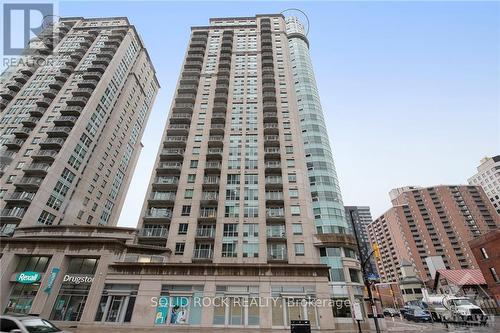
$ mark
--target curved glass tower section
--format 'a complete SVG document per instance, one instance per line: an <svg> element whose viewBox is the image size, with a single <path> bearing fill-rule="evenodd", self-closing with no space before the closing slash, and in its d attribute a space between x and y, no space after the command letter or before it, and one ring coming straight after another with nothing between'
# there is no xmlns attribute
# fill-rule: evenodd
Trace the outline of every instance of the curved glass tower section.
<svg viewBox="0 0 500 333"><path fill-rule="evenodd" d="M330 233L341 234L351 233L351 229L346 220L340 189L324 119L309 52L309 44L304 32L304 27L295 16L286 18L287 33L291 56L291 61L298 103L301 128L306 155L307 166L313 203L313 208L317 233L322 234Z"/></svg>

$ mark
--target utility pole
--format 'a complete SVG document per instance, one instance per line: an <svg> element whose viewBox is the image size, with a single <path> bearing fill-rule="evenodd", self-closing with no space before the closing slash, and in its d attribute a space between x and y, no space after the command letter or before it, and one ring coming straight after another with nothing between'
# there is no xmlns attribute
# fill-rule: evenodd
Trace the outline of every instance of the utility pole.
<svg viewBox="0 0 500 333"><path fill-rule="evenodd" d="M353 213L354 212L350 211L350 215L353 226L353 230L357 245L361 267L363 278L364 283L367 290L371 308L372 310L375 327L377 333L380 333L380 329L377 316L378 316L376 306L375 300L374 300L370 284L365 267L368 262L370 258L377 250L378 254L378 245L376 249L374 249L365 259L361 248L357 232L356 227L354 223L354 218Z"/></svg>

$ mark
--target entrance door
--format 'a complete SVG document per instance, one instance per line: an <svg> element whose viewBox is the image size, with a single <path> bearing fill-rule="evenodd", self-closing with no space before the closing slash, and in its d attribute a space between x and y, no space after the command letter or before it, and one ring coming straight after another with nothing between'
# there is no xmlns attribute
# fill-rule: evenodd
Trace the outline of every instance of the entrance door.
<svg viewBox="0 0 500 333"><path fill-rule="evenodd" d="M126 296L122 296L113 295L111 298L109 310L105 321L108 322L119 322L120 320L120 315L125 302Z"/></svg>

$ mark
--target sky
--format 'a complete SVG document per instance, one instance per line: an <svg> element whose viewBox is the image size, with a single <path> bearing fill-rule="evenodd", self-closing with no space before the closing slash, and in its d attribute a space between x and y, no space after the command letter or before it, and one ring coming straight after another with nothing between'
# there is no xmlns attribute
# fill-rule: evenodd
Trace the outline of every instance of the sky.
<svg viewBox="0 0 500 333"><path fill-rule="evenodd" d="M142 141L144 145L120 216L119 225L135 227L137 223L179 73L192 26L207 25L210 17L252 16L256 14L281 12L289 8L298 8L306 12L310 22L309 40L311 54L345 205L366 205L371 207L373 218L377 217L390 207L388 192L393 188L408 185L464 184L475 171L480 158L500 153L500 4L496 2L314 2L259 1L251 2L128 2L59 2L59 15L91 17L112 16L127 16L139 32L152 59L161 88L151 113Z"/></svg>

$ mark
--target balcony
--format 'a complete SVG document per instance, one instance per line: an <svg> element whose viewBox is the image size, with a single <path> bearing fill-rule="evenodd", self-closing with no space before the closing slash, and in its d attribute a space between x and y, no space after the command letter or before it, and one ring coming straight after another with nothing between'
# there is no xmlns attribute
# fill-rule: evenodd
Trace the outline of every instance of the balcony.
<svg viewBox="0 0 500 333"><path fill-rule="evenodd" d="M195 90L197 90L197 85L199 82L199 76L197 75L183 75L180 80L180 84L183 85L195 85Z"/></svg>
<svg viewBox="0 0 500 333"><path fill-rule="evenodd" d="M265 181L266 190L268 188L282 188L283 181L281 176L266 176Z"/></svg>
<svg viewBox="0 0 500 333"><path fill-rule="evenodd" d="M229 86L228 84L219 83L221 84L217 84L215 90L216 93L222 93L226 95L227 95Z"/></svg>
<svg viewBox="0 0 500 333"><path fill-rule="evenodd" d="M221 103L217 103L215 104L220 104L223 109L225 110L227 107L227 103L228 97L227 93L216 93L214 96L214 101L217 102L223 102Z"/></svg>
<svg viewBox="0 0 500 333"><path fill-rule="evenodd" d="M21 127L17 128L12 132L16 137L17 138L27 138L30 134L32 132L32 128L24 127Z"/></svg>
<svg viewBox="0 0 500 333"><path fill-rule="evenodd" d="M180 94L178 94L175 98L175 100L177 103L190 102L194 104L194 103L196 99L196 94L182 93ZM193 105L191 104L184 104L187 105Z"/></svg>
<svg viewBox="0 0 500 333"><path fill-rule="evenodd" d="M213 113L212 112L212 117L211 119L212 123L225 123L225 119L226 115L225 113L217 112Z"/></svg>
<svg viewBox="0 0 500 333"><path fill-rule="evenodd" d="M101 79L102 75L101 73L97 72L88 71L83 73L82 74L82 79L85 80L95 80L99 81Z"/></svg>
<svg viewBox="0 0 500 333"><path fill-rule="evenodd" d="M74 58L70 57L71 58L65 61L65 65L72 67L73 69L77 66L79 62L78 58ZM80 51L79 53L81 53Z"/></svg>
<svg viewBox="0 0 500 333"><path fill-rule="evenodd" d="M40 147L45 148L61 148L63 145L65 141L65 138L46 138L45 140L39 143Z"/></svg>
<svg viewBox="0 0 500 333"><path fill-rule="evenodd" d="M265 38L267 39L262 39L261 41L261 45L264 46L272 46L272 39L271 39Z"/></svg>
<svg viewBox="0 0 500 333"><path fill-rule="evenodd" d="M270 52L265 51L267 52L262 52L261 56L263 60L272 60L273 58L273 54L274 53Z"/></svg>
<svg viewBox="0 0 500 333"><path fill-rule="evenodd" d="M17 188L24 189L28 191L34 190L38 190L39 187L43 181L43 178L35 177L23 177L17 181L14 182L14 184Z"/></svg>
<svg viewBox="0 0 500 333"><path fill-rule="evenodd" d="M73 73L74 72L74 68L70 66L64 66L59 69L61 73L67 74L69 75Z"/></svg>
<svg viewBox="0 0 500 333"><path fill-rule="evenodd" d="M114 53L117 51L118 47L119 46L113 45L108 45L110 44L106 45L100 48L101 51L104 51Z"/></svg>
<svg viewBox="0 0 500 333"><path fill-rule="evenodd" d="M273 88L274 86L275 78L273 70L272 72L268 72L266 69L267 74L263 74L262 77L263 84L264 83L273 84Z"/></svg>
<svg viewBox="0 0 500 333"><path fill-rule="evenodd" d="M91 79L87 80L83 80L77 83L77 85L80 89L81 88L95 89L99 81L99 80L94 79Z"/></svg>
<svg viewBox="0 0 500 333"><path fill-rule="evenodd" d="M54 124L55 124L59 126L66 126L66 125L70 126L74 126L74 125L78 119L78 117L74 116L59 116L53 120Z"/></svg>
<svg viewBox="0 0 500 333"><path fill-rule="evenodd" d="M288 259L286 247L285 248L276 250L271 250L271 252L268 248L268 255L267 260L270 261L275 261L286 262Z"/></svg>
<svg viewBox="0 0 500 333"><path fill-rule="evenodd" d="M172 216L172 212L171 210L163 209L155 209L151 208L153 209L148 210L145 215L143 219L145 220L143 221L156 222L154 221L161 222L168 222L170 221Z"/></svg>
<svg viewBox="0 0 500 333"><path fill-rule="evenodd" d="M0 110L4 110L7 106L9 102L8 101L4 99L0 99Z"/></svg>
<svg viewBox="0 0 500 333"><path fill-rule="evenodd" d="M225 85L229 86L229 75L227 74L220 74L217 76L216 85Z"/></svg>
<svg viewBox="0 0 500 333"><path fill-rule="evenodd" d="M109 60L112 60L113 56L114 58L114 54L113 52L105 51L101 51L98 55L98 57L103 58L105 58Z"/></svg>
<svg viewBox="0 0 500 333"><path fill-rule="evenodd" d="M60 111L60 113L64 116L79 116L83 110L83 107L74 105L75 106L68 106Z"/></svg>
<svg viewBox="0 0 500 333"><path fill-rule="evenodd" d="M210 173L220 173L222 165L223 164L219 161L207 161L205 165L205 172Z"/></svg>
<svg viewBox="0 0 500 333"><path fill-rule="evenodd" d="M21 122L25 127L35 127L38 122L41 119L38 117L26 117L28 118L24 118Z"/></svg>
<svg viewBox="0 0 500 333"><path fill-rule="evenodd" d="M67 100L66 103L69 106L79 106L83 108L87 103L88 102L88 98L83 96L73 96L73 97Z"/></svg>
<svg viewBox="0 0 500 333"><path fill-rule="evenodd" d="M191 122L192 115L188 113L172 113L169 119L170 124L190 124Z"/></svg>
<svg viewBox="0 0 500 333"><path fill-rule="evenodd" d="M59 152L56 150L49 150L41 149L37 151L36 150L33 154L32 152L31 158L34 160L53 161Z"/></svg>
<svg viewBox="0 0 500 333"><path fill-rule="evenodd" d="M165 148L160 151L160 158L164 160L183 160L184 155L185 151L184 149L174 148Z"/></svg>
<svg viewBox="0 0 500 333"><path fill-rule="evenodd" d="M213 106L213 111L216 112L226 112L227 108L227 103L215 102Z"/></svg>
<svg viewBox="0 0 500 333"><path fill-rule="evenodd" d="M264 138L264 144L266 147L269 146L279 146L279 135L265 135Z"/></svg>
<svg viewBox="0 0 500 333"><path fill-rule="evenodd" d="M213 256L213 250L211 249L201 249L197 248L199 249L195 249L193 255L193 260L212 260Z"/></svg>
<svg viewBox="0 0 500 333"><path fill-rule="evenodd" d="M59 72L54 75L54 79L59 81L62 82L66 82L69 76L69 75L65 73Z"/></svg>
<svg viewBox="0 0 500 333"><path fill-rule="evenodd" d="M216 176L206 176L204 177L203 188L218 188L219 186L220 181L220 177Z"/></svg>
<svg viewBox="0 0 500 333"><path fill-rule="evenodd" d="M0 92L0 97L4 98L5 100L9 100L9 101L13 99L16 94L17 93L13 91L8 89L2 89Z"/></svg>
<svg viewBox="0 0 500 333"><path fill-rule="evenodd" d="M45 108L49 107L53 100L54 99L48 98L41 98L36 101L36 104L41 107L45 107Z"/></svg>
<svg viewBox="0 0 500 333"><path fill-rule="evenodd" d="M276 102L263 102L263 111L266 112L270 111L271 112L277 111L277 107Z"/></svg>
<svg viewBox="0 0 500 333"><path fill-rule="evenodd" d="M224 135L225 125L226 124L211 124L210 129L210 134L211 134L218 135L216 134Z"/></svg>
<svg viewBox="0 0 500 333"><path fill-rule="evenodd" d="M276 103L276 96L275 92L264 92L263 95L263 101L266 102L272 102Z"/></svg>
<svg viewBox="0 0 500 333"><path fill-rule="evenodd" d="M180 98L179 102L183 102L185 102L183 101L195 103L194 102L196 98L197 87L196 85L188 84L181 84L178 88L178 94L191 94Z"/></svg>
<svg viewBox="0 0 500 333"><path fill-rule="evenodd" d="M30 110L29 111L30 115L36 117L42 117L46 110L46 108L44 107L34 107Z"/></svg>
<svg viewBox="0 0 500 333"><path fill-rule="evenodd" d="M88 73L89 72L97 72L103 74L106 70L107 66L102 64L95 64L95 63L91 65L87 68Z"/></svg>
<svg viewBox="0 0 500 333"><path fill-rule="evenodd" d="M167 128L167 134L172 135L177 135L181 134L186 135L188 134L190 129L190 125L186 124L169 124L169 125Z"/></svg>
<svg viewBox="0 0 500 333"><path fill-rule="evenodd" d="M19 71L23 74L27 75L28 76L32 76L34 72L35 69L33 67L25 66L23 67L21 67Z"/></svg>
<svg viewBox="0 0 500 333"><path fill-rule="evenodd" d="M210 135L208 140L208 144L209 148L212 147L221 147L223 146L224 136L218 135Z"/></svg>
<svg viewBox="0 0 500 333"><path fill-rule="evenodd" d="M59 80L54 80L48 84L49 88L59 91L63 86L64 84L65 83Z"/></svg>
<svg viewBox="0 0 500 333"><path fill-rule="evenodd" d="M185 70L186 69L190 68L199 69L201 70L203 63L203 61L186 61L184 65Z"/></svg>
<svg viewBox="0 0 500 333"><path fill-rule="evenodd" d="M32 163L23 169L23 170L26 175L46 175L51 165L47 163Z"/></svg>
<svg viewBox="0 0 500 333"><path fill-rule="evenodd" d="M138 231L138 237L141 238L157 238L166 239L168 236L169 229L167 228L143 228Z"/></svg>
<svg viewBox="0 0 500 333"><path fill-rule="evenodd" d="M278 116L277 112L263 112L264 122L269 122L276 123L278 120Z"/></svg>
<svg viewBox="0 0 500 333"><path fill-rule="evenodd" d="M285 220L284 212L284 208L282 207L277 207L273 208L267 208L266 211L266 220L269 222L281 222Z"/></svg>
<svg viewBox="0 0 500 333"><path fill-rule="evenodd" d="M215 226L213 226L201 225L200 227L199 225L196 231L196 238L201 239L214 239L216 230Z"/></svg>
<svg viewBox="0 0 500 333"><path fill-rule="evenodd" d="M28 81L30 77L29 75L22 74L18 74L13 77L14 80L23 84L27 82Z"/></svg>
<svg viewBox="0 0 500 333"><path fill-rule="evenodd" d="M165 137L163 144L166 147L184 147L186 146L187 138L186 136L169 136Z"/></svg>
<svg viewBox="0 0 500 333"><path fill-rule="evenodd" d="M20 222L22 219L25 213L25 208L17 207L13 208L9 208L1 209L0 212L0 219L4 222L10 221L13 222Z"/></svg>
<svg viewBox="0 0 500 333"><path fill-rule="evenodd" d="M182 168L182 163L180 162L160 162L157 167L156 169L158 173L165 174L178 174L181 172Z"/></svg>
<svg viewBox="0 0 500 333"><path fill-rule="evenodd" d="M73 96L79 96L90 97L92 94L94 90L94 88L79 88L73 91L72 92Z"/></svg>
<svg viewBox="0 0 500 333"><path fill-rule="evenodd" d="M160 191L156 191L154 192L153 192L148 200L148 202L156 207L159 206L163 207L164 206L170 206L174 204L176 199L176 193L175 191L165 192Z"/></svg>
<svg viewBox="0 0 500 333"><path fill-rule="evenodd" d="M266 123L264 123L264 134L272 134L277 135L279 132L279 127L278 123L268 122Z"/></svg>
<svg viewBox="0 0 500 333"><path fill-rule="evenodd" d="M284 225L275 225L271 226L267 226L266 233L267 240L284 241L286 241L286 230Z"/></svg>
<svg viewBox="0 0 500 333"><path fill-rule="evenodd" d="M199 221L211 222L215 222L217 218L217 209L215 208L211 208L201 207L200 210L200 214L198 218Z"/></svg>
<svg viewBox="0 0 500 333"><path fill-rule="evenodd" d="M205 191L202 193L201 202L204 204L213 204L218 205L219 195L217 191Z"/></svg>
<svg viewBox="0 0 500 333"><path fill-rule="evenodd" d="M179 178L177 177L156 177L153 182L153 187L158 190L166 189L169 190L173 190L177 188L179 182Z"/></svg>
<svg viewBox="0 0 500 333"><path fill-rule="evenodd" d="M25 141L26 140L21 139L13 138L15 139L10 139L10 140L4 143L4 145L10 149L17 149L21 148L21 147Z"/></svg>
<svg viewBox="0 0 500 333"><path fill-rule="evenodd" d="M12 81L14 82L10 82L5 86L9 89L13 91L17 92L22 88L23 84L23 83L16 81Z"/></svg>
<svg viewBox="0 0 500 333"><path fill-rule="evenodd" d="M67 137L71 131L72 129L72 127L65 127L59 126L55 126L46 130L48 131L46 132L49 137Z"/></svg>
<svg viewBox="0 0 500 333"><path fill-rule="evenodd" d="M31 203L34 198L36 194L35 192L24 192L16 191L11 194L7 196L4 198L5 202L10 203L14 203L20 205L21 204L27 205L31 204Z"/></svg>
<svg viewBox="0 0 500 333"><path fill-rule="evenodd" d="M172 110L174 111L172 112L186 113L186 112L190 113L193 112L194 104L190 103L175 103Z"/></svg>
<svg viewBox="0 0 500 333"><path fill-rule="evenodd" d="M284 196L282 191L266 191L265 197L266 201L266 203L273 204L282 204L284 200Z"/></svg>
<svg viewBox="0 0 500 333"><path fill-rule="evenodd" d="M202 54L202 56L205 52L205 47L192 47L188 49L188 54Z"/></svg>
<svg viewBox="0 0 500 333"><path fill-rule="evenodd" d="M86 52L80 51L75 51L70 54L70 58L75 60L76 62L75 67L77 66L79 61L84 57L85 53Z"/></svg>
<svg viewBox="0 0 500 333"><path fill-rule="evenodd" d="M281 173L281 165L280 161L266 161L265 164L265 172L268 173Z"/></svg>
<svg viewBox="0 0 500 333"><path fill-rule="evenodd" d="M221 47L220 52L222 53L220 53L221 55L225 53L230 54L232 53L232 47Z"/></svg>
<svg viewBox="0 0 500 333"><path fill-rule="evenodd" d="M209 160L213 160L215 159L217 160L221 160L223 155L223 149L219 148L208 148L206 157L208 161Z"/></svg>

